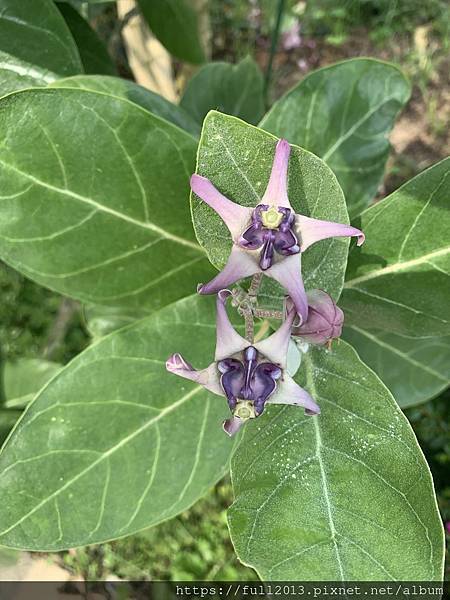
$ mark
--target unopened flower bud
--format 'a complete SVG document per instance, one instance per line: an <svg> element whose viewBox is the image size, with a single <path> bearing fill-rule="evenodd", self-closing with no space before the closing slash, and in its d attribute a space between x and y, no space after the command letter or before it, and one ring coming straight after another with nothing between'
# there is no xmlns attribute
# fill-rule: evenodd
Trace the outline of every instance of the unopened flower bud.
<svg viewBox="0 0 450 600"><path fill-rule="evenodd" d="M298 327L294 327L292 333L295 336L300 338L304 341L312 344L321 345L325 344L335 338L340 337L344 320L344 313L335 303L329 294L319 289L307 292L308 306L308 317L305 323Z"/></svg>

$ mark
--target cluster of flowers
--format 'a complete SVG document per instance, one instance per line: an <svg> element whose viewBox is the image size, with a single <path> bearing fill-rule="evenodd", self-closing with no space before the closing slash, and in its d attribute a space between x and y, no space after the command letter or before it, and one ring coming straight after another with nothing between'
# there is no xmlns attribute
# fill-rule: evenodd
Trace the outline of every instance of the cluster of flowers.
<svg viewBox="0 0 450 600"><path fill-rule="evenodd" d="M166 364L168 371L202 385L215 394L226 397L232 416L223 423L224 430L230 435L236 433L246 420L261 416L267 403L304 406L306 414L317 414L321 411L312 397L293 380L286 370L289 341L291 334L310 344L324 344L341 335L344 315L327 293L321 290L306 292L302 281L300 259L303 252L315 242L335 236L356 236L358 245L364 243L364 234L352 226L310 218L294 212L287 196L287 181L290 147L286 140L280 140L276 147L274 160L268 185L260 204L252 209L236 204L221 194L209 180L196 174L191 177L191 188L199 197L218 213L229 229L233 240L233 246L227 263L221 272L207 284L200 284L197 291L201 294L217 294L216 341L215 359L207 369L196 370L178 353L171 355ZM242 337L233 327L226 312L226 302L231 293L227 288L238 281L258 273L263 273L279 282L287 292L285 319L277 331L262 341L252 342Z"/></svg>

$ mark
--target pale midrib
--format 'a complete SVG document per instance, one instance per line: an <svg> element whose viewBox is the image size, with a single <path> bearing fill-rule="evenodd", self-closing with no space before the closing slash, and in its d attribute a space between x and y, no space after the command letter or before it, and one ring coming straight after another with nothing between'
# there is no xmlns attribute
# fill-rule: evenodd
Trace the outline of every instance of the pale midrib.
<svg viewBox="0 0 450 600"><path fill-rule="evenodd" d="M139 227L152 231L164 238L193 249L200 253L204 253L204 250L196 243L174 235L159 227L153 224L140 221L97 202L91 198L78 194L67 189L63 189L43 181L25 172L10 164L0 161L1 165L15 172L36 184L59 194L66 195L88 205L95 207L98 211L106 213Z"/></svg>
<svg viewBox="0 0 450 600"><path fill-rule="evenodd" d="M197 386L190 392L171 405L161 411L159 415L146 422L145 424L124 438L118 443L105 452L87 467L81 471L57 490L41 501L36 506L23 516L16 522L6 529L0 532L0 537L2 537L14 529L50 501L59 496L64 491L102 462L118 450L143 432L152 425L190 399L196 394L204 388Z"/></svg>
<svg viewBox="0 0 450 600"><path fill-rule="evenodd" d="M422 370L439 379L447 384L450 383L448 378L444 376L430 367L414 359L407 354L394 347L387 343L382 341L377 337L358 327L350 324L349 328L354 330L360 334L366 337L381 347L385 348L391 352L399 356L404 360L410 363L414 366Z"/></svg>
<svg viewBox="0 0 450 600"><path fill-rule="evenodd" d="M359 277L346 281L344 285L345 288L353 288L356 284L389 274L393 273L425 264L431 259L442 256L444 256L450 251L449 246L441 249L415 259L394 264L384 268L373 271Z"/></svg>
<svg viewBox="0 0 450 600"><path fill-rule="evenodd" d="M322 458L321 450L322 448L322 439L319 425L318 416L312 418L315 430L316 444L316 453L315 455L318 461L322 482L323 496L325 501L331 536L339 569L340 576L342 581L346 580L344 573L338 545L336 539L337 532L334 523L326 474ZM314 377L311 372L310 360L305 360L306 374L308 385L312 396L315 397L317 394L315 387Z"/></svg>

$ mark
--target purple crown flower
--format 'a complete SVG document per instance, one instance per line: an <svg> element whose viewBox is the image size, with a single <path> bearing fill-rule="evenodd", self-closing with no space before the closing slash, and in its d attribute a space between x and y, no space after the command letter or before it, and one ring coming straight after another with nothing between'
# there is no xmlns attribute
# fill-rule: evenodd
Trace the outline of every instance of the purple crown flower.
<svg viewBox="0 0 450 600"><path fill-rule="evenodd" d="M166 362L167 371L196 382L212 392L226 398L232 415L223 425L224 429L229 435L233 435L248 419L255 418L262 414L267 403L296 405L304 407L307 414L318 414L321 410L308 393L298 385L286 371L288 346L293 322L296 317L296 311L293 306L289 309L286 319L277 331L262 341L251 343L241 336L233 327L229 320L225 306L227 298L232 294L227 290L220 290L217 297L217 315L216 319L217 335L215 359L206 369L197 370L178 353L173 354Z"/></svg>
<svg viewBox="0 0 450 600"><path fill-rule="evenodd" d="M243 278L262 272L280 283L292 299L303 323L307 319L308 305L301 274L301 253L317 241L336 236L358 236L358 246L364 242L364 234L352 226L310 218L294 212L287 196L287 177L290 149L290 144L285 140L280 140L277 145L269 183L260 203L253 209L236 204L224 196L208 179L196 174L191 176L191 188L199 197L218 213L229 229L234 243L227 263L221 272L208 283L199 285L198 292L211 295Z"/></svg>
<svg viewBox="0 0 450 600"><path fill-rule="evenodd" d="M316 289L307 292L308 308L308 317L306 321L298 327L294 327L292 331L292 335L297 336L309 343L319 345L325 344L335 338L340 337L344 320L344 313L335 303L331 297L324 291Z"/></svg>

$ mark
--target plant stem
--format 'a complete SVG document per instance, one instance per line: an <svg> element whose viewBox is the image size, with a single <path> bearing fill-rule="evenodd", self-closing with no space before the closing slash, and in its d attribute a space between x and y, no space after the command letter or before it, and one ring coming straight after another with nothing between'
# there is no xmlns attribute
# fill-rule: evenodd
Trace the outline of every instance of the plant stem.
<svg viewBox="0 0 450 600"><path fill-rule="evenodd" d="M264 90L264 95L266 106L268 106L268 93L272 75L273 61L277 48L283 13L284 14L285 0L278 0L276 20L275 26L272 32L271 41L271 45L268 64L265 75Z"/></svg>
<svg viewBox="0 0 450 600"><path fill-rule="evenodd" d="M239 307L238 311L240 315L244 318L245 324L245 338L252 344L254 340L254 326L253 311L251 306L247 302L243 302Z"/></svg>

